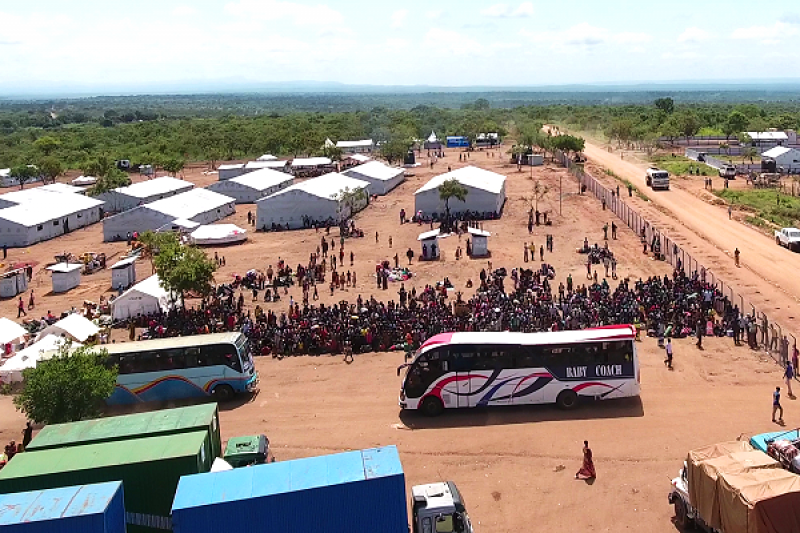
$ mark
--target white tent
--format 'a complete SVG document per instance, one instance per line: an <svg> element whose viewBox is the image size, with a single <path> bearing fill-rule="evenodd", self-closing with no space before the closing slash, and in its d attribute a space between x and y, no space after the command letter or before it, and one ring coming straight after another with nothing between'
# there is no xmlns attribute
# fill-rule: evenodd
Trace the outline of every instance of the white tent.
<svg viewBox="0 0 800 533"><path fill-rule="evenodd" d="M229 180L216 182L208 186L206 189L235 198L236 203L254 203L260 199L275 193L291 185L294 179L291 175L271 169L261 169Z"/></svg>
<svg viewBox="0 0 800 533"><path fill-rule="evenodd" d="M355 162L357 164L362 164L367 162L372 161L372 158L368 156L361 154L352 154L345 157L348 159Z"/></svg>
<svg viewBox="0 0 800 533"><path fill-rule="evenodd" d="M59 263L46 268L51 271L52 285L52 291L55 293L61 293L66 292L80 285L81 277L82 264L78 263Z"/></svg>
<svg viewBox="0 0 800 533"><path fill-rule="evenodd" d="M201 224L209 224L235 213L235 199L206 189L197 188L181 194L153 202L107 218L103 222L104 241L123 240L129 232L143 232L149 230L155 230L172 223L177 219L184 219Z"/></svg>
<svg viewBox="0 0 800 533"><path fill-rule="evenodd" d="M5 317L0 317L0 345L4 345L9 343L13 343L28 333L22 326L11 320Z"/></svg>
<svg viewBox="0 0 800 533"><path fill-rule="evenodd" d="M403 168L391 167L377 161L372 161L343 172L343 175L366 181L370 184L370 191L372 194L385 195L396 187L405 180L405 172Z"/></svg>
<svg viewBox="0 0 800 533"><path fill-rule="evenodd" d="M265 154L257 158L257 161L276 161L278 158L276 156L269 154Z"/></svg>
<svg viewBox="0 0 800 533"><path fill-rule="evenodd" d="M310 158L295 158L291 164L291 170L293 173L303 171L311 170L324 171L325 169L334 170L335 166L331 159L324 157L312 157Z"/></svg>
<svg viewBox="0 0 800 533"><path fill-rule="evenodd" d="M64 336L78 342L84 342L91 337L98 334L100 330L92 321L77 313L72 313L66 317L43 329L37 336L37 343L49 335L59 337Z"/></svg>
<svg viewBox="0 0 800 533"><path fill-rule="evenodd" d="M76 229L98 222L102 217L104 202L84 195L48 190L39 187L25 190L11 192L0 196L0 246L18 247L27 246L62 235Z"/></svg>
<svg viewBox="0 0 800 533"><path fill-rule="evenodd" d="M97 178L89 176L80 176L72 180L72 184L76 186L88 186L93 185L97 182Z"/></svg>
<svg viewBox="0 0 800 533"><path fill-rule="evenodd" d="M454 179L466 188L468 192L465 202L451 197L449 204L451 214L456 215L465 211L500 214L505 202L505 176L476 167L468 166L433 178L422 187L415 192L415 212L422 211L424 215L429 215L434 213L445 214L445 203L440 199L438 187L447 180Z"/></svg>
<svg viewBox="0 0 800 533"><path fill-rule="evenodd" d="M214 225L207 225L201 226L191 233L190 237L193 243L198 246L207 245L222 245L242 242L247 239L247 231L233 224L216 224Z"/></svg>
<svg viewBox="0 0 800 533"><path fill-rule="evenodd" d="M68 341L62 337L54 335L47 335L28 347L18 352L4 363L0 368L0 382L5 383L13 383L22 381L22 372L28 368L35 368L38 362L49 357L58 352L59 348ZM80 343L72 342L69 347L74 348L82 346Z"/></svg>
<svg viewBox="0 0 800 533"><path fill-rule="evenodd" d="M106 211L121 212L132 209L138 206L150 203L189 191L195 186L191 182L165 176L115 189L98 195L97 198L106 202Z"/></svg>
<svg viewBox="0 0 800 533"><path fill-rule="evenodd" d="M142 316L169 311L173 305L168 291L163 288L157 275L153 275L135 285L111 302L112 319L116 321L138 316Z"/></svg>
<svg viewBox="0 0 800 533"><path fill-rule="evenodd" d="M368 204L369 186L368 182L339 174L331 173L295 184L277 193L257 201L257 229L269 229L274 224L284 226L288 224L291 229L302 228L312 222L322 223L329 221L336 223L350 215L351 211L358 212ZM355 192L364 189L363 197L351 206L342 201L342 192L347 191Z"/></svg>

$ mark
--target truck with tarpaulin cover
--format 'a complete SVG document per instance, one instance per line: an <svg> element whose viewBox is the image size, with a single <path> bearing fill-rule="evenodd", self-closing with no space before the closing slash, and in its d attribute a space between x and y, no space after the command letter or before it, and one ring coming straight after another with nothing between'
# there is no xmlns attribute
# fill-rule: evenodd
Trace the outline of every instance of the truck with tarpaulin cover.
<svg viewBox="0 0 800 533"><path fill-rule="evenodd" d="M672 488L669 494L669 502L675 507L675 522L682 529L698 528L711 533L791 533L800 531L800 476L781 468L780 463L763 452L755 449L746 441L730 441L706 446L690 451L678 476L672 480Z"/></svg>

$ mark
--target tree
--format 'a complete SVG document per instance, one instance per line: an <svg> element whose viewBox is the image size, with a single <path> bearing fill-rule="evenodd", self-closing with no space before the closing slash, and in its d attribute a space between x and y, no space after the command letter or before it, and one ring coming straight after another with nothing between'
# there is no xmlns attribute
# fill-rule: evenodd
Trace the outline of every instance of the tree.
<svg viewBox="0 0 800 533"><path fill-rule="evenodd" d="M207 256L204 251L196 247L179 244L175 246L169 246L165 249L160 249L158 255L154 259L155 268L159 278L161 286L172 293L180 296L182 304L185 305L185 295L190 292L205 297L212 293L213 287L214 273L216 269L216 263Z"/></svg>
<svg viewBox="0 0 800 533"><path fill-rule="evenodd" d="M127 173L114 169L113 170L109 175L97 177L97 182L86 192L90 196L95 196L113 189L127 186L131 184L131 180Z"/></svg>
<svg viewBox="0 0 800 533"><path fill-rule="evenodd" d="M139 241L142 246L142 257L150 261L152 274L156 272L155 263L155 258L161 249L166 249L170 247L174 247L179 245L178 234L171 232L159 232L147 231L139 236Z"/></svg>
<svg viewBox="0 0 800 533"><path fill-rule="evenodd" d="M539 201L543 200L548 193L550 188L545 185L543 185L537 180L536 180L531 194L523 198L528 202L531 208L531 211L538 211L538 205Z"/></svg>
<svg viewBox="0 0 800 533"><path fill-rule="evenodd" d="M323 149L323 155L328 158L335 162L342 161L343 153L342 149L334 145L335 146L325 146Z"/></svg>
<svg viewBox="0 0 800 533"><path fill-rule="evenodd" d="M738 135L744 132L750 119L745 114L737 110L733 110L728 116L723 126L723 130L728 138L733 135Z"/></svg>
<svg viewBox="0 0 800 533"><path fill-rule="evenodd" d="M726 155L730 156L730 145L727 143L721 143L719 146L720 149L725 151Z"/></svg>
<svg viewBox="0 0 800 533"><path fill-rule="evenodd" d="M395 161L402 161L405 157L411 144L410 140L396 138L385 142L380 147L380 154L386 159L389 164L391 164Z"/></svg>
<svg viewBox="0 0 800 533"><path fill-rule="evenodd" d="M162 168L173 176L175 176L183 170L185 166L185 160L178 158L166 158L162 163Z"/></svg>
<svg viewBox="0 0 800 533"><path fill-rule="evenodd" d="M741 151L741 155L743 159L749 159L752 165L754 162L754 157L758 154L755 148L751 146L744 146Z"/></svg>
<svg viewBox="0 0 800 533"><path fill-rule="evenodd" d="M469 191L459 181L454 178L452 178L445 181L438 187L439 197L445 203L446 217L449 222L450 218L450 213L449 202L451 198L455 198L464 203Z"/></svg>
<svg viewBox="0 0 800 533"><path fill-rule="evenodd" d="M352 189L346 187L332 196L337 200L339 204L338 212L340 220L338 221L341 225L346 224L347 220L355 213L358 208L368 200L366 192L364 188Z"/></svg>
<svg viewBox="0 0 800 533"><path fill-rule="evenodd" d="M673 113L674 109L674 100L670 97L658 98L654 103L655 107L662 111L668 115Z"/></svg>
<svg viewBox="0 0 800 533"><path fill-rule="evenodd" d="M19 165L11 169L11 176L15 177L19 181L20 189L24 189L24 184L28 182L33 180L39 176L39 173L36 167L29 165Z"/></svg>
<svg viewBox="0 0 800 533"><path fill-rule="evenodd" d="M107 351L93 346L84 346L72 350L68 343L59 348L59 353L51 359L40 363L34 368L28 368L23 371L24 388L20 394L13 399L14 405L30 419L38 423L51 424L71 422L101 416L103 403L114 391L118 372L116 367L106 367Z"/></svg>
<svg viewBox="0 0 800 533"><path fill-rule="evenodd" d="M42 177L49 180L54 183L57 177L64 171L63 166L57 158L53 157L45 157L39 162L38 167L40 170Z"/></svg>
<svg viewBox="0 0 800 533"><path fill-rule="evenodd" d="M33 144L36 149L40 151L46 156L50 156L61 144L59 140L51 136L46 135L39 138L34 141Z"/></svg>

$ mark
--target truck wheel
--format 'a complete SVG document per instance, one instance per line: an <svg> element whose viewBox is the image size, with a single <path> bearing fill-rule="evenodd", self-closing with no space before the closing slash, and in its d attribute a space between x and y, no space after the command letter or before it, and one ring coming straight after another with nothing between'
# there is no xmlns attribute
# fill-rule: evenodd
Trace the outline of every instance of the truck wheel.
<svg viewBox="0 0 800 533"><path fill-rule="evenodd" d="M212 392L212 396L216 401L220 403L230 401L234 396L234 390L230 385L222 384L215 387Z"/></svg>
<svg viewBox="0 0 800 533"><path fill-rule="evenodd" d="M689 518L685 502L679 497L675 501L674 505L676 525L682 530L689 530L694 528L694 522Z"/></svg>
<svg viewBox="0 0 800 533"><path fill-rule="evenodd" d="M776 244L780 246L781 245L780 238L778 237L776 237Z"/></svg>
<svg viewBox="0 0 800 533"><path fill-rule="evenodd" d="M421 405L421 410L425 416L433 417L441 415L444 409L442 401L438 398L434 396L429 396L424 399Z"/></svg>
<svg viewBox="0 0 800 533"><path fill-rule="evenodd" d="M565 410L570 410L575 408L578 404L578 395L574 390L570 389L566 389L559 393L556 400L556 403L559 408Z"/></svg>

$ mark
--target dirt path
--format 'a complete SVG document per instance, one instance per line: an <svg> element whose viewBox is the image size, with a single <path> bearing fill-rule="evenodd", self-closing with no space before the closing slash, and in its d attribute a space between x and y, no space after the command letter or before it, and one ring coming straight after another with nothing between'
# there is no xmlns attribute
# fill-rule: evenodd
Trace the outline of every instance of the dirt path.
<svg viewBox="0 0 800 533"><path fill-rule="evenodd" d="M800 329L795 318L800 294L800 260L796 254L780 247L757 231L734 220L729 220L726 211L705 202L690 192L674 186L668 191L653 191L646 187L645 176L646 165L624 160L596 144L587 142L585 152L590 162L612 171L620 177L628 180L648 195L649 203L638 198L626 199L663 232L682 246L711 271L729 283L758 309L796 334ZM738 247L741 252L741 268L735 268L732 252ZM594 177L601 178L596 171Z"/></svg>

